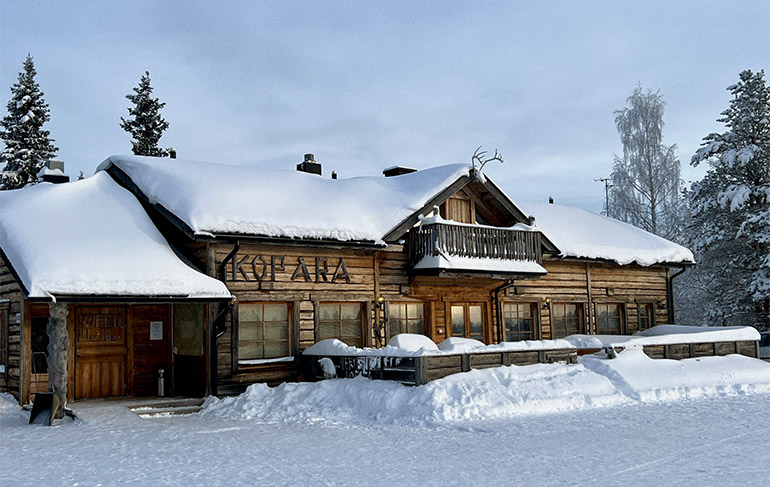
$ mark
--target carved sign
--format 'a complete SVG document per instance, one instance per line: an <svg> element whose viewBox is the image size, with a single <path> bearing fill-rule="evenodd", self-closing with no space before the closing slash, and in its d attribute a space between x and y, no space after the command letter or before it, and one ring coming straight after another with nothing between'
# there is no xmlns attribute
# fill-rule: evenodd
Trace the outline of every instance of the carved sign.
<svg viewBox="0 0 770 487"><path fill-rule="evenodd" d="M340 257L335 266L328 257L316 257L307 263L304 257L297 257L295 262L286 262L285 256L266 256L259 254L252 256L247 254L243 255L236 255L233 259L226 277L228 281L240 281L275 282L276 274L287 271L287 266L294 267L290 277L291 281L301 280L305 282L323 283L324 282L337 283L341 282L350 283L350 276L344 258Z"/></svg>

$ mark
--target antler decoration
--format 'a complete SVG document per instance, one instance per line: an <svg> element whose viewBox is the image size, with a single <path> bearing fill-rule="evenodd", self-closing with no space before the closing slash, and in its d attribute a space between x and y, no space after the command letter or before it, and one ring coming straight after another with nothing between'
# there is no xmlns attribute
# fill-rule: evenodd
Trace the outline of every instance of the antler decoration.
<svg viewBox="0 0 770 487"><path fill-rule="evenodd" d="M494 161L504 162L502 155L501 155L496 148L493 156L487 159L486 156L487 152L482 150L482 146L479 146L474 153L472 157L472 164L474 169L476 169L476 165L479 164L478 170L481 171L485 165L489 162Z"/></svg>

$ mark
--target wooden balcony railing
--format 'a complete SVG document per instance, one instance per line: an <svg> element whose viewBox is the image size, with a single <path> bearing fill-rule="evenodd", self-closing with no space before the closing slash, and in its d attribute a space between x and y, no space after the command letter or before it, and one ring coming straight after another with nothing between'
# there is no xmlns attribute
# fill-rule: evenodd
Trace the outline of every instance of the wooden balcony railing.
<svg viewBox="0 0 770 487"><path fill-rule="evenodd" d="M541 237L540 232L515 230L485 226L443 223L425 223L420 226L411 230L409 237L409 257L410 265L415 265L427 256L437 256L441 254L450 256L526 261L542 264Z"/></svg>

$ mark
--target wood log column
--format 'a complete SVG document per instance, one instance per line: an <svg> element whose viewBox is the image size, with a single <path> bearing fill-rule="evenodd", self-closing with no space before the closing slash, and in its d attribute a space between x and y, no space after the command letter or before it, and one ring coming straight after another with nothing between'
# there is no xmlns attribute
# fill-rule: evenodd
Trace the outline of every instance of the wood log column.
<svg viewBox="0 0 770 487"><path fill-rule="evenodd" d="M49 319L47 325L47 332L49 340L48 347L49 388L59 399L61 405L57 412L56 418L63 418L63 412L66 405L67 393L69 337L67 326L68 305L59 303L49 303Z"/></svg>

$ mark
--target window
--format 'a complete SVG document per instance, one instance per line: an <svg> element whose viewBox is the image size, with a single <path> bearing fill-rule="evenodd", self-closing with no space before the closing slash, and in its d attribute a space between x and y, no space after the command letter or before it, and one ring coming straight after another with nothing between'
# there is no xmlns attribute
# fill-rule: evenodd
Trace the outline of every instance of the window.
<svg viewBox="0 0 770 487"><path fill-rule="evenodd" d="M535 338L536 322L536 312L535 304L531 303L503 303L503 317L505 329L505 341L531 340Z"/></svg>
<svg viewBox="0 0 770 487"><path fill-rule="evenodd" d="M387 340L400 333L404 333L425 334L424 306L423 303L388 303L388 310L389 314L388 319Z"/></svg>
<svg viewBox="0 0 770 487"><path fill-rule="evenodd" d="M601 304L596 304L596 314L597 334L604 335L618 335L622 333L623 316L622 313L622 305L615 303L603 303Z"/></svg>
<svg viewBox="0 0 770 487"><path fill-rule="evenodd" d="M568 335L581 333L583 321L583 309L581 304L565 304L551 303L551 314L552 338L562 338Z"/></svg>
<svg viewBox="0 0 770 487"><path fill-rule="evenodd" d="M637 308L638 314L638 325L640 330L651 328L654 324L654 319L653 308L652 304L646 303L640 303Z"/></svg>
<svg viewBox="0 0 770 487"><path fill-rule="evenodd" d="M265 359L283 357L290 355L289 309L288 303L241 303L238 309L239 316L238 329L238 360Z"/></svg>
<svg viewBox="0 0 770 487"><path fill-rule="evenodd" d="M451 321L451 336L471 338L484 342L484 306L480 304L463 303L465 304L453 304L450 309Z"/></svg>
<svg viewBox="0 0 770 487"><path fill-rule="evenodd" d="M359 303L320 303L318 309L318 321L317 340L331 339L336 338L350 346L363 347L363 320L362 305Z"/></svg>

